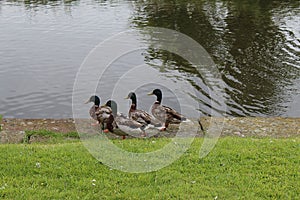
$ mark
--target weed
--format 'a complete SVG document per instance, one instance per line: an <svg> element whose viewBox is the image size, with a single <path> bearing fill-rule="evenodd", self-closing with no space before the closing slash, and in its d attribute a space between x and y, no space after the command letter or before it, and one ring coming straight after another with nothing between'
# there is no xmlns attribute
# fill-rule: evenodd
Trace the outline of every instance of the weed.
<svg viewBox="0 0 300 200"><path fill-rule="evenodd" d="M75 139L79 139L79 136L77 132L61 133L59 133L47 130L26 130L25 133L23 140L24 143L30 143L33 136L41 138L48 142L50 141L55 142L61 141L61 143L64 139L69 138Z"/></svg>

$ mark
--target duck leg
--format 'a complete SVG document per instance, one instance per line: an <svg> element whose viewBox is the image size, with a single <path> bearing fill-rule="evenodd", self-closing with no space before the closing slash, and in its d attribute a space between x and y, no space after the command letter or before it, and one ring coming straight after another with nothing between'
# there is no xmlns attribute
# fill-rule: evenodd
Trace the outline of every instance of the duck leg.
<svg viewBox="0 0 300 200"><path fill-rule="evenodd" d="M166 131L167 127L168 127L169 123L165 122L167 123L163 123L163 126L158 130L162 131Z"/></svg>
<svg viewBox="0 0 300 200"><path fill-rule="evenodd" d="M166 127L162 127L161 129L160 127L160 131L166 131Z"/></svg>
<svg viewBox="0 0 300 200"><path fill-rule="evenodd" d="M103 122L101 124L101 129L104 133L108 133L109 131L109 129L107 127L105 130L105 126Z"/></svg>
<svg viewBox="0 0 300 200"><path fill-rule="evenodd" d="M99 125L99 121L95 122L97 123L91 123L91 126L95 126Z"/></svg>
<svg viewBox="0 0 300 200"><path fill-rule="evenodd" d="M106 129L103 131L106 133L110 132L113 133L114 132L113 129L114 129L113 125L114 119L113 115L110 115L110 116L107 121L106 124Z"/></svg>
<svg viewBox="0 0 300 200"><path fill-rule="evenodd" d="M109 129L104 129L103 132L105 133L109 133L110 132Z"/></svg>
<svg viewBox="0 0 300 200"><path fill-rule="evenodd" d="M147 135L145 131L146 125L144 125L141 127L140 128L142 132L141 137L147 137Z"/></svg>
<svg viewBox="0 0 300 200"><path fill-rule="evenodd" d="M142 135L141 133L141 137L145 137L143 138L147 137L147 135L145 131L143 129Z"/></svg>

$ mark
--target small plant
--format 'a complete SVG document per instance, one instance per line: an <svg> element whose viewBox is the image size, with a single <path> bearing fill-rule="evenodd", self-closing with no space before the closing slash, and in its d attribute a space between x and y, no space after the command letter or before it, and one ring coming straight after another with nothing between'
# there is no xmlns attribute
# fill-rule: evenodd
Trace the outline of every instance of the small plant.
<svg viewBox="0 0 300 200"><path fill-rule="evenodd" d="M58 136L58 134L47 130L26 130L25 133L23 141L25 143L30 143L31 137L34 136L38 136L46 138L57 138Z"/></svg>
<svg viewBox="0 0 300 200"><path fill-rule="evenodd" d="M78 133L76 132L68 132L70 133L65 133L64 136L65 137L77 139L80 139L80 137Z"/></svg>
<svg viewBox="0 0 300 200"><path fill-rule="evenodd" d="M48 140L57 141L63 140L67 138L78 139L79 139L79 137L78 133L74 132L64 133L59 133L47 130L26 130L25 133L23 140L24 143L30 143L31 138L32 136L36 136L44 138Z"/></svg>

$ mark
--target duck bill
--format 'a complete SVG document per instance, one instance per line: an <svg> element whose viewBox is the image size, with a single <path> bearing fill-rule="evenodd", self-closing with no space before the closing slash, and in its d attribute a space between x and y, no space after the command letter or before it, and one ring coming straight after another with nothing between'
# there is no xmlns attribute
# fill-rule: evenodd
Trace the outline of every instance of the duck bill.
<svg viewBox="0 0 300 200"><path fill-rule="evenodd" d="M128 95L127 97L124 97L124 99L129 99Z"/></svg>
<svg viewBox="0 0 300 200"><path fill-rule="evenodd" d="M153 91L151 92L146 95L150 95L148 96L153 95Z"/></svg>
<svg viewBox="0 0 300 200"><path fill-rule="evenodd" d="M83 103L86 104L90 103L90 100L87 100L87 101Z"/></svg>

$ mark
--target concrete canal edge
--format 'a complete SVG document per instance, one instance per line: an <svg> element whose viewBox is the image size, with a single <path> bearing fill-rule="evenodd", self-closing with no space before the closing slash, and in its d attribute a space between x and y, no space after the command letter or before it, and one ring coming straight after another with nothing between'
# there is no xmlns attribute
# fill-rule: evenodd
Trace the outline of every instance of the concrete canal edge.
<svg viewBox="0 0 300 200"><path fill-rule="evenodd" d="M223 127L221 137L227 136L246 137L268 137L281 138L298 137L300 134L300 118L266 117L268 118L258 117L213 117L215 123L223 123ZM0 123L2 128L0 132L0 143L21 143L24 139L25 132L31 130L46 130L63 134L65 133L76 132L75 123L73 119L25 119L3 118ZM206 130L210 125L212 119L211 117L201 117L200 120ZM172 130L176 129L176 125L173 125L167 133L161 133L160 136L172 137ZM203 134L200 130L196 136L203 137Z"/></svg>

